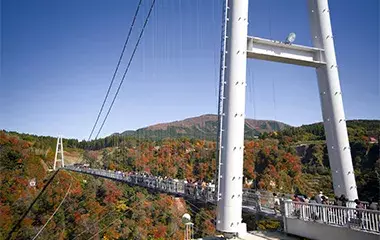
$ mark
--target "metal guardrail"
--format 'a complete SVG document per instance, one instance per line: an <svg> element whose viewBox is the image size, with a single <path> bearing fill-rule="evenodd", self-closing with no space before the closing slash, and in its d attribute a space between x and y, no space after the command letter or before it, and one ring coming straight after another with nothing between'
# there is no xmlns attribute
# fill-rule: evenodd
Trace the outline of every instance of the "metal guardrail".
<svg viewBox="0 0 380 240"><path fill-rule="evenodd" d="M345 227L361 231L372 232L370 233L380 234L380 211L364 209L350 208L332 205L314 204L303 203L301 202L285 201L285 217L290 218L297 218L304 221L311 221L329 225Z"/></svg>
<svg viewBox="0 0 380 240"><path fill-rule="evenodd" d="M185 182L184 180L170 179L163 179L159 177L151 176L147 176L140 174L128 174L118 171L116 172L108 170L104 170L87 168L80 168L69 166L64 168L74 171L103 177L113 179L143 187L152 189L157 190L162 192L174 194L208 202L214 203L216 200L215 186L203 186Z"/></svg>

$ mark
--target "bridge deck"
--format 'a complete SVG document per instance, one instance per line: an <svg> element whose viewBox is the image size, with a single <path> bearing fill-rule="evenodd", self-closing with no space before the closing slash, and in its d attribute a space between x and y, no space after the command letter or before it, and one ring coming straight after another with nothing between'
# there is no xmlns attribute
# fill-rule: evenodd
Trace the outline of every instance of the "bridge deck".
<svg viewBox="0 0 380 240"><path fill-rule="evenodd" d="M128 175L121 172L116 172L108 170L85 168L80 168L69 166L65 167L65 169L72 171L83 173L115 180L161 192L173 195L184 197L188 199L196 200L212 204L216 204L216 199L215 186L201 186L188 183L182 180L170 179L162 179L158 177L150 176L146 176L138 174L130 174ZM258 196L249 189L244 189L243 194L243 211L253 213L257 213L261 215L279 220L282 220L282 216L278 211L277 215L271 206L271 199L262 198L261 200L264 204L260 203Z"/></svg>

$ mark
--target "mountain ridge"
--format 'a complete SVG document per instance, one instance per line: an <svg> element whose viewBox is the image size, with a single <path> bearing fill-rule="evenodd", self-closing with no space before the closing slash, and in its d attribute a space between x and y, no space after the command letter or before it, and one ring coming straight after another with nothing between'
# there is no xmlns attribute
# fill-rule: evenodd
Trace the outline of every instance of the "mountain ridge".
<svg viewBox="0 0 380 240"><path fill-rule="evenodd" d="M182 120L178 120L164 123L158 123L134 130L129 130L119 133L115 133L111 135L128 136L136 136L145 138L158 139L169 137L185 137L196 138L215 139L218 126L218 116L215 114L206 114L198 116L186 118ZM291 126L283 122L271 120L256 120L247 118L245 121L245 138L253 138L265 132L269 132L278 131Z"/></svg>

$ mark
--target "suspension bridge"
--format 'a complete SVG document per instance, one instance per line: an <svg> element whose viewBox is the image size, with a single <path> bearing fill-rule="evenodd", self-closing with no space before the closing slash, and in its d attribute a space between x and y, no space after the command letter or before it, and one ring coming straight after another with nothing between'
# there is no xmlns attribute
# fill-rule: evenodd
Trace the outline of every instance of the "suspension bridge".
<svg viewBox="0 0 380 240"><path fill-rule="evenodd" d="M318 228L313 229L310 226L314 225L319 226L319 230L329 231L333 235L329 236L324 236L325 239L346 235L345 239L352 239L360 237L366 239L378 239L380 236L380 211L371 210L320 204L314 204L295 202L288 200L281 203L281 210L274 211L274 198L269 195L265 196L259 194L251 189L243 189L242 202L242 211L252 214L259 214L276 220L283 221L285 227L284 231L288 233L296 234L300 236L307 236L313 239L318 239ZM215 185L207 186L196 185L188 183L184 180L170 179L165 179L159 176L155 176L135 173L130 174L118 171L77 167L69 165L64 167L65 170L101 177L121 182L134 186L140 186L156 192L160 192L201 202L215 205L217 201ZM304 225L303 227L297 228L297 225ZM310 228L312 232L306 233Z"/></svg>
<svg viewBox="0 0 380 240"><path fill-rule="evenodd" d="M193 200L197 200L204 203L208 203L216 205L216 189L214 184L204 186L190 183L184 180L172 179L165 179L159 176L155 176L144 174L127 174L120 171L114 171L101 169L83 168L68 165L63 169L67 170L91 175L110 179L127 183L134 186L138 186L157 191ZM273 208L274 200L269 196L262 196L258 195L251 189L244 189L243 194L243 204L244 202L243 210L249 212L256 213L276 219L281 219L281 214L276 213Z"/></svg>
<svg viewBox="0 0 380 240"><path fill-rule="evenodd" d="M283 201L281 214L277 214L271 205L272 199L263 198L242 186L243 174L244 129L247 59L257 59L316 68L322 112L335 195L339 196L343 194L351 200L357 199L358 195L350 151L339 79L333 36L331 26L328 0L308 0L308 9L313 46L293 45L295 35L290 34L285 42L261 38L248 35L248 0L225 0L223 10L220 64L219 106L218 110L219 122L217 143L218 151L216 186L199 187L182 181L165 179L159 176L148 176L96 169L65 166L63 157L62 140L58 140L54 169L58 168L56 162L60 162L63 169L110 179L162 192L217 205L216 229L227 238L254 239L247 231L246 225L242 221L242 210L254 214L260 214L283 221L284 232L298 236L313 239L380 239L380 211L326 205L302 203L289 201ZM107 119L136 52L155 2L153 1L120 83L95 138L98 137ZM90 141L96 127L118 70L141 3L140 1L107 93L89 137Z"/></svg>

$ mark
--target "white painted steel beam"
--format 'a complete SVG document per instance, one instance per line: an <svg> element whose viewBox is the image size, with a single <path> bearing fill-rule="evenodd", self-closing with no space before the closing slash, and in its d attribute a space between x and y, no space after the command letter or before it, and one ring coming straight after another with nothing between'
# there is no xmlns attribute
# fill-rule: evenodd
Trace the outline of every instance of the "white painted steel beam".
<svg viewBox="0 0 380 240"><path fill-rule="evenodd" d="M347 130L346 121L344 110L337 63L330 17L330 12L327 0L308 0L308 6L312 38L314 47L325 49L325 57L326 65L316 68L324 125L330 165L332 173L334 192L337 197L343 194L350 200L358 199L358 195L351 155Z"/></svg>
<svg viewBox="0 0 380 240"><path fill-rule="evenodd" d="M278 41L255 37L247 36L247 58L250 58L264 60L278 62L311 67L317 67L322 66L326 64L324 58L324 50L319 48L304 46L300 45L286 44L282 42Z"/></svg>
<svg viewBox="0 0 380 240"><path fill-rule="evenodd" d="M246 82L247 46L248 16L248 0L228 0L227 32L226 51L225 85L225 99L223 103L223 127L225 131L222 136L221 166L219 198L217 205L217 220L216 227L218 231L225 233L237 234L240 236L246 234L246 226L242 221L242 203L243 193L242 189L243 181L243 164L244 142L245 108Z"/></svg>

